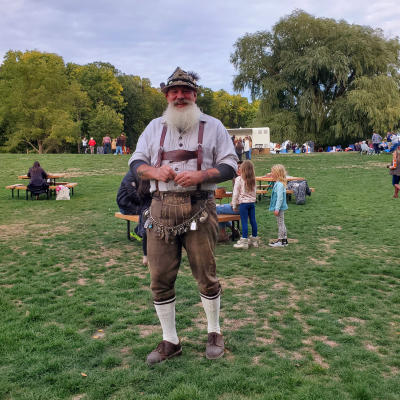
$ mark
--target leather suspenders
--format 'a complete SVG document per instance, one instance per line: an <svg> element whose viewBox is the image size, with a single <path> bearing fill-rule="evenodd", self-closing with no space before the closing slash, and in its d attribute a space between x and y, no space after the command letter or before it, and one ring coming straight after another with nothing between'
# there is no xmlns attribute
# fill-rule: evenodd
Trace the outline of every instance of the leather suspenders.
<svg viewBox="0 0 400 400"><path fill-rule="evenodd" d="M160 147L158 153L157 161L155 167L159 168L163 160L167 160L175 162L179 162L197 158L197 170L200 171L203 160L203 148L202 144L203 142L204 126L205 122L200 120L199 126L197 151L175 150L167 152L164 152L164 144L168 125L164 124L160 140ZM197 189L200 190L200 185L197 185ZM157 188L158 190L158 182L156 182Z"/></svg>

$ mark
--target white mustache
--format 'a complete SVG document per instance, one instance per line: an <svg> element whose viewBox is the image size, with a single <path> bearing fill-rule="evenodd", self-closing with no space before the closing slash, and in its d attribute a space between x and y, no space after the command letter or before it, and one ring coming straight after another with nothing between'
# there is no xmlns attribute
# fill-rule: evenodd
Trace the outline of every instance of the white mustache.
<svg viewBox="0 0 400 400"><path fill-rule="evenodd" d="M176 100L172 103L175 105L187 104L191 104L192 102L190 100L182 99L180 100Z"/></svg>

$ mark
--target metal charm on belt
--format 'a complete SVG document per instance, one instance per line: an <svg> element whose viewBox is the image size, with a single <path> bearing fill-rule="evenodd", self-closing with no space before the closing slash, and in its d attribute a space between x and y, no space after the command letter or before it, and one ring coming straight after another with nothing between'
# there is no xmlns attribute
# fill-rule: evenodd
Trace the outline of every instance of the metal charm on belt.
<svg viewBox="0 0 400 400"><path fill-rule="evenodd" d="M144 225L144 229L155 229L161 240L164 238L167 242L170 235L175 236L180 235L190 230L196 232L198 223L203 223L208 219L208 214L205 208L206 207L202 207L191 217L180 224L173 226L165 225L153 217L150 209L146 210L145 215L147 219Z"/></svg>

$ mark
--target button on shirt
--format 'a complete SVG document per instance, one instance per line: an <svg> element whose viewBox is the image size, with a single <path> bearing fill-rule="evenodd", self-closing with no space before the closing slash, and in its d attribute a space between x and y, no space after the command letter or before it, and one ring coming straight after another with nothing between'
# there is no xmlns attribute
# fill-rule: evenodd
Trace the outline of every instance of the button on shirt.
<svg viewBox="0 0 400 400"><path fill-rule="evenodd" d="M201 114L200 120L205 121L202 148L203 146L203 161L201 167L202 170L213 168L220 164L225 164L231 166L236 172L237 168L237 158L231 138L221 121L205 114ZM160 144L160 140L163 127L165 123L165 119L161 117L151 121L139 138L136 149L129 161L129 164L137 160L141 160L152 166L156 166ZM193 128L186 132L182 133L174 129L168 128L163 146L165 152L176 150L181 150L196 151L198 147L198 136L199 124L196 124ZM197 158L180 162L171 162L167 160L162 160L162 165L169 165L177 174L186 171L197 171ZM159 191L191 191L196 190L196 186L192 186L184 188L171 181L167 183L159 181ZM215 190L216 186L215 183L206 182L201 185L201 190ZM155 180L151 180L151 192L156 190Z"/></svg>

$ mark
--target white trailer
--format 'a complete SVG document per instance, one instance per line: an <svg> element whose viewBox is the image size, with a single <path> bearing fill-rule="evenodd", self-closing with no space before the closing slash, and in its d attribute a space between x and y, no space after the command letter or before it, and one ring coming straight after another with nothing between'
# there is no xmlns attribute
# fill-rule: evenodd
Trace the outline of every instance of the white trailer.
<svg viewBox="0 0 400 400"><path fill-rule="evenodd" d="M270 153L270 131L269 127L261 127L259 128L248 128L228 129L228 131L231 136L235 135L235 138L243 138L247 136L251 137L252 149L259 149L259 153Z"/></svg>

